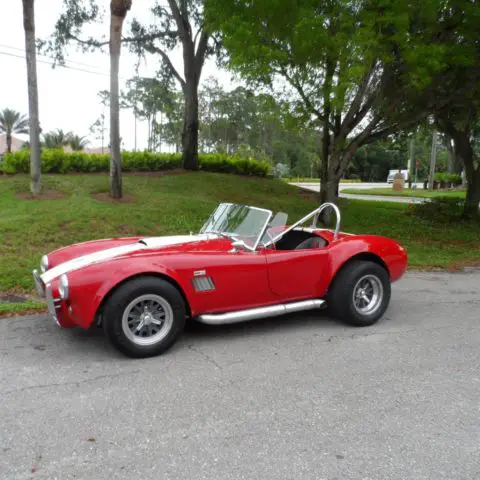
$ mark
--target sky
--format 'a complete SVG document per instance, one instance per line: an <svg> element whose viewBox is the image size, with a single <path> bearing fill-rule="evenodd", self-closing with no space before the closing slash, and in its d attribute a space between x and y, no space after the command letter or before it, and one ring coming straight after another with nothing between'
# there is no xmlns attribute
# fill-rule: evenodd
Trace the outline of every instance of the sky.
<svg viewBox="0 0 480 480"><path fill-rule="evenodd" d="M109 59L108 52L82 53L72 44L66 56L66 68L60 67L52 68L52 59L45 56L37 56L37 68L39 95L40 122L43 133L58 128L83 136L87 136L90 141L89 147L99 147L101 142L90 135L89 128L103 112L97 94L101 90L109 90ZM18 0L0 0L0 109L9 108L28 114L28 98L22 2ZM46 39L53 33L55 23L62 10L63 0L36 0L36 38ZM134 133L134 117L131 111L121 110L120 126L124 149L133 149L135 140ZM215 76L225 88L229 89L236 85L230 73L218 69L213 59L206 62L202 75L202 81L211 76ZM154 19L150 12L151 0L134 0L132 10L128 13L127 24L134 18L153 24ZM98 4L106 10L102 21L88 29L88 33L95 37L108 39L109 31L109 0L98 0ZM123 48L120 67L121 89L127 80L135 75L136 57ZM154 77L160 61L157 56L150 56L140 65L139 75ZM147 122L141 122L138 129L137 148L142 149L147 147ZM171 58L176 68L183 73L181 50L173 52Z"/></svg>

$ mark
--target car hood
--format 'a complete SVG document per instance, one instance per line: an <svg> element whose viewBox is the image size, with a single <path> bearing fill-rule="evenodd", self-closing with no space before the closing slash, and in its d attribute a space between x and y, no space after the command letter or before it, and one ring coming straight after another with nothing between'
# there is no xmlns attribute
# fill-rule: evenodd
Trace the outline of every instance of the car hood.
<svg viewBox="0 0 480 480"><path fill-rule="evenodd" d="M231 246L231 241L213 234L200 234L198 235L187 235L135 238L130 241L124 241L119 245L112 244L110 240L90 242L69 247L77 254L68 255L69 246L61 250L67 256L66 260L55 265L40 276L45 285L63 274L95 264L107 262L107 261L140 254L184 253L196 251L219 251L228 250Z"/></svg>

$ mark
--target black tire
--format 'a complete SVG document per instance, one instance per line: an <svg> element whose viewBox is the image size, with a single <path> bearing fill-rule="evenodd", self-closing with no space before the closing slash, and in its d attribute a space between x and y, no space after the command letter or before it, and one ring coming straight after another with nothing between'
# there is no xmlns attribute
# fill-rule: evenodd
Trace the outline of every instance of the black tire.
<svg viewBox="0 0 480 480"><path fill-rule="evenodd" d="M186 316L185 303L181 294L172 284L156 277L145 276L132 279L115 290L105 304L103 319L103 329L110 342L122 353L133 358L145 358L160 355L170 348L178 338L184 329ZM128 324L124 328L124 313L128 319L127 310L137 313L147 301L156 313L165 313L165 319L158 332L145 339L132 331L127 334ZM145 321L160 321L150 315ZM138 299L138 304L131 311L129 306L133 304ZM158 324L150 327L150 334L153 328L159 328ZM149 341L153 344L138 344ZM162 310L157 310L159 304ZM151 313L147 310L144 315ZM151 300L144 300L147 296Z"/></svg>
<svg viewBox="0 0 480 480"><path fill-rule="evenodd" d="M391 294L391 286L388 272L382 266L370 261L354 260L343 267L334 279L327 297L329 311L338 319L352 326L363 327L369 326L375 324L383 315L387 309L390 302ZM368 309L361 311L361 304L357 307L354 298L354 293L364 285L369 285L373 292L377 291L378 297L377 302L373 303L370 312ZM372 293L372 300L374 297L374 293ZM358 283L362 280L362 284Z"/></svg>

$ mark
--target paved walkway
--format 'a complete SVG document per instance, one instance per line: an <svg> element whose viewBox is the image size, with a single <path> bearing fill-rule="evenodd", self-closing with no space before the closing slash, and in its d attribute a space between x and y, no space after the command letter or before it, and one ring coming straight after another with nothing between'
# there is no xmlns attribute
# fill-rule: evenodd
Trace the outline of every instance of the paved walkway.
<svg viewBox="0 0 480 480"><path fill-rule="evenodd" d="M392 186L385 183L361 183L359 184L340 184L339 189L340 197L342 198L371 201L383 201L399 203L424 203L427 199L423 198L409 197L405 197L401 196L397 197L393 196L371 195L348 194L341 192L346 189L361 189L384 188L390 188ZM303 189L316 192L320 191L320 183L292 183L290 184Z"/></svg>

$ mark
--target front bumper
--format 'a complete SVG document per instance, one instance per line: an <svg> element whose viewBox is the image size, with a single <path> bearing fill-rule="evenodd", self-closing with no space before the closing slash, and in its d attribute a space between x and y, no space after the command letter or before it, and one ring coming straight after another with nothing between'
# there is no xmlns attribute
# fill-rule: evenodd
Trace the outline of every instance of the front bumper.
<svg viewBox="0 0 480 480"><path fill-rule="evenodd" d="M48 308L48 310L50 314L59 327L61 324L59 320L57 310L61 310L61 303L62 303L61 299L55 299L53 296L52 288L50 284L49 283L46 287L46 296Z"/></svg>
<svg viewBox="0 0 480 480"><path fill-rule="evenodd" d="M33 273L33 277L37 293L42 297L46 299L49 314L51 315L57 325L64 328L71 328L76 326L75 322L69 317L67 305L58 297L58 289L50 283L46 285L44 284L38 271L34 269Z"/></svg>
<svg viewBox="0 0 480 480"><path fill-rule="evenodd" d="M33 275L33 276L35 287L39 296L44 297L46 296L46 291L45 286L42 280L39 272L36 269L32 271Z"/></svg>

